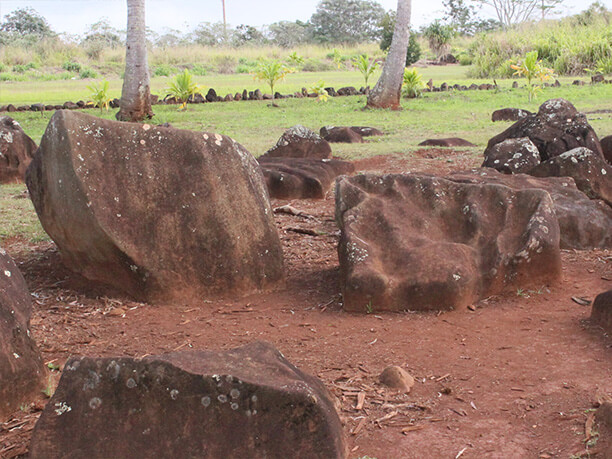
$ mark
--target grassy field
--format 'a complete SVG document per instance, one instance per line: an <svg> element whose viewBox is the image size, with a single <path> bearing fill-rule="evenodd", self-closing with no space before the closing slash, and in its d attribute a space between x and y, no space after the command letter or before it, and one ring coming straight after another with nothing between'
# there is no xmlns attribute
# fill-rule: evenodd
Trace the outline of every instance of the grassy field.
<svg viewBox="0 0 612 459"><path fill-rule="evenodd" d="M333 144L334 155L348 159L355 159L386 154L410 156L419 148L417 144L428 138L443 137L462 137L478 145L466 150L477 156L481 156L488 139L507 127L510 123L493 123L490 118L493 111L505 107L519 107L533 111L546 99L562 97L572 101L580 111L587 112L589 121L600 137L612 134L612 113L593 113L608 109L612 96L612 85L595 85L577 86L565 84L559 88L545 88L537 101L528 102L526 88L510 89L511 80L503 80L498 91L478 91L429 93L418 99L403 99L404 110L395 112L363 110L366 100L365 96L330 98L328 102L318 102L313 99L286 99L278 101L279 108L270 107L268 101L254 101L189 105L186 111L178 111L176 106L154 105L154 123L170 122L174 127L191 130L216 132L231 136L257 157L274 145L284 130L296 124L302 124L316 131L324 125L367 125L382 129L387 134L363 144ZM21 185L0 186L0 238L19 235L38 240L45 237L33 213L30 200L14 198L25 188ZM10 114L36 142L40 142L52 112L18 112ZM306 86L314 75L299 74L292 77L281 90ZM223 80L229 90L235 91L248 81L244 76L235 75ZM15 83L18 93L31 96L36 90L27 83ZM57 82L38 83L39 93L50 94L49 86L63 94L57 87ZM101 112L93 108L84 112L114 120L115 110ZM347 73L341 84L358 84L359 80L356 73ZM446 76L437 73L437 81L443 81ZM457 81L448 74L448 82ZM460 67L448 67L454 71Z"/></svg>

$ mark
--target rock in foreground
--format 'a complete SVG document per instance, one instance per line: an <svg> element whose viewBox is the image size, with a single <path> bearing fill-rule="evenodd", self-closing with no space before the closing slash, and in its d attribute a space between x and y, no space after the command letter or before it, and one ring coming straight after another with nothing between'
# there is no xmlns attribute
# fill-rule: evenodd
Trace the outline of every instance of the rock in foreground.
<svg viewBox="0 0 612 459"><path fill-rule="evenodd" d="M133 123L120 123L70 111L58 111L53 115L27 175L27 182L34 205L44 228L58 246L65 262L70 268L90 279L110 284L136 297L152 300L181 299L189 300L204 295L248 292L270 287L283 277L282 252L262 174L256 161L243 147L228 137L210 133L200 133Z"/></svg>
<svg viewBox="0 0 612 459"><path fill-rule="evenodd" d="M336 219L341 229L339 254L344 304L345 310L361 312L392 310L444 310L465 306L477 300L510 288L525 288L554 282L560 276L559 226L555 217L551 198L546 192L534 189L517 191L499 185L458 183L441 178L418 175L360 175L350 178L339 178L336 187Z"/></svg>
<svg viewBox="0 0 612 459"><path fill-rule="evenodd" d="M481 167L490 167L507 174L526 173L534 167L540 164L540 155L537 147L533 144L529 138L515 138L508 139L493 146L485 151L485 159Z"/></svg>
<svg viewBox="0 0 612 459"><path fill-rule="evenodd" d="M56 392L36 425L31 446L31 459L51 459L68 457L107 458L279 458L342 458L347 456L342 427L330 395L318 379L305 374L291 364L271 345L260 342L228 351L200 351L180 352L138 360L131 358L77 358L68 361Z"/></svg>
<svg viewBox="0 0 612 459"><path fill-rule="evenodd" d="M37 147L34 141L25 134L18 122L7 116L0 117L0 183L23 182L25 178L25 172L32 159L34 153Z"/></svg>
<svg viewBox="0 0 612 459"><path fill-rule="evenodd" d="M350 162L334 159L321 160L301 158L272 158L263 156L258 159L263 172L270 197L280 199L324 199L334 180L339 175L354 173L355 166Z"/></svg>
<svg viewBox="0 0 612 459"><path fill-rule="evenodd" d="M0 247L0 423L12 412L18 409L21 404L26 404L34 399L44 386L44 370L41 356L34 342L30 337L29 324L31 309L31 300L26 283L18 268L8 254Z"/></svg>

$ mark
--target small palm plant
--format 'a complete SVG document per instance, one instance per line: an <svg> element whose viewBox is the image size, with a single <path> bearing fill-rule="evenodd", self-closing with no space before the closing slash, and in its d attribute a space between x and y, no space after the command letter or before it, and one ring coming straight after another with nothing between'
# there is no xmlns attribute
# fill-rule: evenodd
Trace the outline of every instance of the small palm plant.
<svg viewBox="0 0 612 459"><path fill-rule="evenodd" d="M343 57L341 53L338 49L334 48L331 56L333 61L336 65L339 70L342 69L343 63Z"/></svg>
<svg viewBox="0 0 612 459"><path fill-rule="evenodd" d="M198 85L193 81L192 76L186 68L183 73L177 74L172 82L170 82L168 89L167 87L168 94L175 97L177 101L181 102L180 110L185 110L189 98L198 94L202 94L203 88Z"/></svg>
<svg viewBox="0 0 612 459"><path fill-rule="evenodd" d="M292 73L293 69L289 68L279 61L261 61L259 64L255 72L253 73L254 79L266 82L270 87L272 95L272 106L277 106L274 102L274 88L277 83L285 78L287 74Z"/></svg>
<svg viewBox="0 0 612 459"><path fill-rule="evenodd" d="M91 91L91 98L93 102L94 106L100 108L101 113L103 109L109 110L109 106L111 98L108 93L109 89L109 82L105 80L99 85L93 84L86 87Z"/></svg>
<svg viewBox="0 0 612 459"><path fill-rule="evenodd" d="M538 51L536 50L527 53L522 61L520 61L516 64L511 65L511 68L515 70L514 75L521 76L525 76L527 79L527 86L529 98L529 101L536 97L538 92L541 91L541 86L536 85L533 80L538 79L542 83L551 79L554 75L553 70L542 65L542 61L538 59Z"/></svg>
<svg viewBox="0 0 612 459"><path fill-rule="evenodd" d="M291 64L295 66L299 66L303 64L304 62L304 58L298 54L296 53L298 52L294 51L292 53L288 55L287 59Z"/></svg>
<svg viewBox="0 0 612 459"><path fill-rule="evenodd" d="M329 94L328 93L326 89L325 91L325 85L324 81L321 80L316 84L312 86L311 91L315 94L317 95L317 101L320 102L327 102L329 98Z"/></svg>
<svg viewBox="0 0 612 459"><path fill-rule="evenodd" d="M367 88L369 78L377 69L379 65L375 60L369 58L366 54L363 54L353 59L353 63L358 71L363 75L365 81L365 85Z"/></svg>
<svg viewBox="0 0 612 459"><path fill-rule="evenodd" d="M404 93L405 97L410 98L415 98L420 97L421 93L421 89L425 86L422 80L422 76L416 68L410 69L405 68L403 78L403 85Z"/></svg>

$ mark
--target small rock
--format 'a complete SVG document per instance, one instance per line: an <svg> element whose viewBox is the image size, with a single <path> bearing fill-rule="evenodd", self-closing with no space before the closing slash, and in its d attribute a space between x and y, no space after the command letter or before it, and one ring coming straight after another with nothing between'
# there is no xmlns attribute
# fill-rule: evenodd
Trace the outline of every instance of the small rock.
<svg viewBox="0 0 612 459"><path fill-rule="evenodd" d="M381 383L393 389L401 391L405 393L409 393L414 385L415 382L413 377L407 372L399 366L389 366L383 370L379 377Z"/></svg>

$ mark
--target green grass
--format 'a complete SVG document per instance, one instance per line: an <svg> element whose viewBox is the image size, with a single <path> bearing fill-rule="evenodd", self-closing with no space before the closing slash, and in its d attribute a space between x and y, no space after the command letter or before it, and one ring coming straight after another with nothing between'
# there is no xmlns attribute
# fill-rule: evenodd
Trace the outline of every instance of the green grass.
<svg viewBox="0 0 612 459"><path fill-rule="evenodd" d="M609 102L612 98L612 85L577 86L565 85L559 88L546 88L536 101L528 102L526 88L509 89L509 81L505 81L500 91L478 91L430 93L419 99L403 99L404 110L398 112L363 110L366 100L365 96L330 98L328 102L318 102L313 99L286 99L277 101L279 108L270 107L268 101L255 101L188 105L187 111L177 111L178 106L155 105L154 123L170 122L176 128L221 133L230 136L242 144L257 157L274 145L284 130L296 124L302 124L316 131L326 125L367 125L382 129L387 134L363 144L333 144L334 155L348 159L355 159L387 154L410 157L423 139L434 137L462 137L475 143L477 147L466 149L473 155L480 156L489 138L504 130L511 123L493 123L490 119L492 111L505 107L519 107L535 111L542 102L551 98L563 97L573 102L579 110L585 112L609 108ZM0 241L12 236L21 236L34 240L41 240L46 238L28 199L16 199L12 197L24 190L23 185L0 185ZM18 112L11 114L38 144L52 113ZM612 113L588 114L590 122L600 137L612 134ZM103 118L114 119L116 109L101 114ZM84 111L100 117L98 108ZM293 83L300 87L306 83L302 79Z"/></svg>
<svg viewBox="0 0 612 459"><path fill-rule="evenodd" d="M33 204L29 198L23 197L23 193L26 188L23 184L0 185L0 243L10 238L17 237L35 242L49 239L42 227L34 210Z"/></svg>

